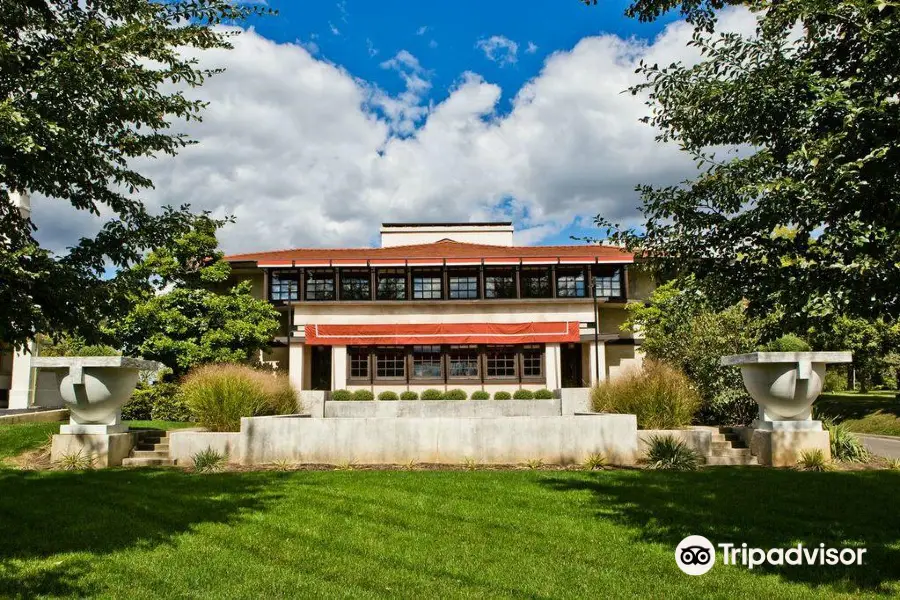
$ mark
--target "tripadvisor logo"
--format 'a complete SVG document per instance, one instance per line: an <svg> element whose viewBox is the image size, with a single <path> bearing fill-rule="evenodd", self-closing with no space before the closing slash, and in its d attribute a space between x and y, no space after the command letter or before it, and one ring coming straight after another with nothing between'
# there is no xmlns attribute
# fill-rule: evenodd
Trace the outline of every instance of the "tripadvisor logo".
<svg viewBox="0 0 900 600"><path fill-rule="evenodd" d="M751 569L759 565L789 566L812 565L828 566L845 565L862 565L866 548L826 548L824 543L809 548L801 543L789 548L774 548L767 550L751 547L746 544L720 543L716 545L722 550L722 562L726 565L741 565ZM695 535L684 538L676 547L675 556L678 567L687 575L703 575L715 565L715 547L706 537Z"/></svg>

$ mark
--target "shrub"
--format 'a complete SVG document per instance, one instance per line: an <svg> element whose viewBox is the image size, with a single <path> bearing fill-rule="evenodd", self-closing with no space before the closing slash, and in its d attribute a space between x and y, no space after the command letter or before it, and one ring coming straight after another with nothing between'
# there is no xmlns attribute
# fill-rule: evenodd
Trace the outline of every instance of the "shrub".
<svg viewBox="0 0 900 600"><path fill-rule="evenodd" d="M471 398L473 400L490 400L490 395L487 391L479 390L472 393Z"/></svg>
<svg viewBox="0 0 900 600"><path fill-rule="evenodd" d="M512 395L508 392L504 391L499 391L494 393L494 400L508 400L512 399Z"/></svg>
<svg viewBox="0 0 900 600"><path fill-rule="evenodd" d="M178 419L161 418L158 420L178 420L187 421L191 420L189 411L182 402L178 401L173 402L178 392L178 386L170 382L157 381L153 384L139 382L130 399L122 408L122 420L149 420L153 418L153 413L179 417Z"/></svg>
<svg viewBox="0 0 900 600"><path fill-rule="evenodd" d="M543 388L545 389L540 389L534 392L534 399L545 400L553 399L553 393L549 389Z"/></svg>
<svg viewBox="0 0 900 600"><path fill-rule="evenodd" d="M286 376L256 370L246 366L234 364L212 364L193 369L184 380L180 394L200 425L212 431L239 431L241 417L294 413L297 409L296 394Z"/></svg>
<svg viewBox="0 0 900 600"><path fill-rule="evenodd" d="M810 346L807 342L795 335L791 334L787 334L769 342L761 347L759 351L770 352L807 352L811 350Z"/></svg>
<svg viewBox="0 0 900 600"><path fill-rule="evenodd" d="M400 399L397 393L392 391L382 391L378 396L378 401L396 401Z"/></svg>
<svg viewBox="0 0 900 600"><path fill-rule="evenodd" d="M807 450L802 452L797 465L797 470L822 472L831 470L832 466L826 458L821 448L813 450Z"/></svg>
<svg viewBox="0 0 900 600"><path fill-rule="evenodd" d="M445 397L442 391L435 389L428 389L421 393L421 400L441 400Z"/></svg>
<svg viewBox="0 0 900 600"><path fill-rule="evenodd" d="M531 390L523 389L518 389L513 394L513 399L522 400L530 400L534 399L534 394Z"/></svg>
<svg viewBox="0 0 900 600"><path fill-rule="evenodd" d="M739 389L726 389L720 392L709 402L702 405L698 415L698 420L706 424L725 425L748 425L758 414L759 406L750 396L744 388Z"/></svg>
<svg viewBox="0 0 900 600"><path fill-rule="evenodd" d="M400 400L409 401L414 401L419 399L418 393L411 391L405 391L400 394Z"/></svg>
<svg viewBox="0 0 900 600"><path fill-rule="evenodd" d="M161 421L189 422L197 420L196 419L190 407L187 403L182 392L177 385L169 383L170 384L154 384L157 386L165 385L166 387L157 390L151 411L151 419Z"/></svg>
<svg viewBox="0 0 900 600"><path fill-rule="evenodd" d="M840 423L840 424L828 420L822 421L829 434L832 459L847 462L867 462L871 457L870 453L855 434L850 431L846 424Z"/></svg>
<svg viewBox="0 0 900 600"><path fill-rule="evenodd" d="M628 371L614 380L607 380L592 390L592 406L595 412L605 412L629 414L636 414L639 427L649 429L668 429L684 427L690 424L694 415L700 406L700 399L695 389L685 375L676 369L662 362L647 360L642 368Z"/></svg>
<svg viewBox="0 0 900 600"><path fill-rule="evenodd" d="M341 390L336 390L331 393L331 400L336 401L353 401L353 393L348 390L344 389L339 389Z"/></svg>
<svg viewBox="0 0 900 600"><path fill-rule="evenodd" d="M220 453L208 447L208 448L197 453L192 456L193 465L196 472L205 473L221 472L224 468L227 456Z"/></svg>
<svg viewBox="0 0 900 600"><path fill-rule="evenodd" d="M468 396L464 390L460 389L453 389L446 392L443 396L444 399L449 400L466 400Z"/></svg>
<svg viewBox="0 0 900 600"><path fill-rule="evenodd" d="M151 413L154 403L154 391L150 385L139 382L128 401L122 406L121 418L124 420L151 420Z"/></svg>
<svg viewBox="0 0 900 600"><path fill-rule="evenodd" d="M686 446L684 442L671 436L652 436L649 441L649 446L647 452L647 460L649 468L661 470L692 471L697 469L699 465L699 457L696 452Z"/></svg>
<svg viewBox="0 0 900 600"><path fill-rule="evenodd" d="M847 377L846 373L841 371L842 370L827 368L823 383L823 392L843 392L847 390Z"/></svg>
<svg viewBox="0 0 900 600"><path fill-rule="evenodd" d="M591 453L586 458L582 466L586 470L601 470L605 469L608 463L607 459L603 453Z"/></svg>
<svg viewBox="0 0 900 600"><path fill-rule="evenodd" d="M374 401L375 396L373 392L367 389L357 389L352 394L352 401Z"/></svg>

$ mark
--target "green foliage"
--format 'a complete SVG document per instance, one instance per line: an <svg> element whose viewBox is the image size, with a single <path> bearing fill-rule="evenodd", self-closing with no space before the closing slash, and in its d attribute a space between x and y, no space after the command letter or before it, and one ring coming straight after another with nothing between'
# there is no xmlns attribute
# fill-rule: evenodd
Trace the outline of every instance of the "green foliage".
<svg viewBox="0 0 900 600"><path fill-rule="evenodd" d="M151 419L155 421L190 422L195 420L194 416L190 408L180 390L175 384L156 384L166 386L158 389L153 400L153 405L151 409Z"/></svg>
<svg viewBox="0 0 900 600"><path fill-rule="evenodd" d="M684 427L690 424L700 405L700 398L688 378L676 369L660 361L646 360L642 369L629 371L615 379L605 381L593 389L591 397L593 410L597 412L636 414L639 427L647 429L668 429Z"/></svg>
<svg viewBox="0 0 900 600"><path fill-rule="evenodd" d="M435 389L427 389L421 393L421 400L427 400L431 401L436 400L440 400L444 399L444 395L442 391Z"/></svg>
<svg viewBox="0 0 900 600"><path fill-rule="evenodd" d="M392 391L383 391L378 394L378 401L396 401L400 399L397 393Z"/></svg>
<svg viewBox="0 0 900 600"><path fill-rule="evenodd" d="M797 469L802 471L823 472L832 470L833 466L826 458L823 451L820 449L802 451L797 464Z"/></svg>
<svg viewBox="0 0 900 600"><path fill-rule="evenodd" d="M758 414L759 406L750 396L745 389L730 388L720 391L711 401L703 403L697 419L705 423L723 425L744 425L753 421Z"/></svg>
<svg viewBox="0 0 900 600"><path fill-rule="evenodd" d="M553 392L548 389L545 388L534 391L534 399L545 400L553 399Z"/></svg>
<svg viewBox="0 0 900 600"><path fill-rule="evenodd" d="M94 343L101 338L100 324L127 306L133 282L126 276L107 277L108 266L124 267L139 260L144 251L166 240L185 210L150 216L139 191L152 187L152 181L135 169L150 157L174 154L192 141L183 132L185 123L199 119L206 102L189 91L222 70L201 67L195 57L200 50L230 48L235 29L217 27L242 21L247 16L271 12L265 7L224 0L168 0L101 0L74 3L67 0L4 2L0 14L0 30L4 31L0 59L0 134L3 160L0 169L0 282L0 339L20 347L39 333L74 332ZM31 221L24 220L9 198L11 190L50 198L61 222L81 211L114 216L94 237L83 239L61 257L40 246ZM73 211L58 211L69 204Z"/></svg>
<svg viewBox="0 0 900 600"><path fill-rule="evenodd" d="M758 25L754 34L709 32L715 18L708 8L724 6L725 0L636 0L631 7L643 18L654 19L673 6L692 13L699 28L690 43L702 60L688 63L648 62L638 66L644 82L630 90L648 99L647 123L658 130L658 140L676 144L697 163L698 171L693 181L664 187L641 185L643 221L635 230L618 229L611 238L641 251L652 267L695 275L705 289L729 305L746 298L755 315L784 309L786 322L801 322L828 313L865 317L900 316L900 213L895 209L900 187L895 168L900 156L900 114L896 107L896 81L900 73L896 34L900 27L900 13L892 3L865 0L737 2L755 8Z"/></svg>
<svg viewBox="0 0 900 600"><path fill-rule="evenodd" d="M591 471L602 470L606 468L608 464L608 461L605 455L601 453L590 453L582 464L583 469Z"/></svg>
<svg viewBox="0 0 900 600"><path fill-rule="evenodd" d="M415 401L419 399L418 393L411 391L405 391L400 394L400 400L409 401Z"/></svg>
<svg viewBox="0 0 900 600"><path fill-rule="evenodd" d="M495 400L508 400L512 399L512 395L506 391L496 391L493 398Z"/></svg>
<svg viewBox="0 0 900 600"><path fill-rule="evenodd" d="M93 455L80 450L76 452L62 455L57 460L54 465L58 469L66 471L76 471L92 469L94 465L94 460Z"/></svg>
<svg viewBox="0 0 900 600"><path fill-rule="evenodd" d="M853 353L853 363L861 392L865 393L874 385L883 369L895 370L897 365L893 358L900 349L900 322L890 322L884 319L872 319L856 318L841 315L822 320L814 327L809 332L818 347L828 350L847 350Z"/></svg>
<svg viewBox="0 0 900 600"><path fill-rule="evenodd" d="M353 401L374 401L375 397L373 392L367 389L358 389L353 392L352 397Z"/></svg>
<svg viewBox="0 0 900 600"><path fill-rule="evenodd" d="M131 311L108 328L110 334L121 340L126 353L160 361L180 376L194 366L209 363L247 362L260 351L268 348L278 328L279 314L268 302L252 297L250 281L243 281L221 294L212 288L225 285L230 275L230 267L217 247L216 231L224 223L203 215L193 219L189 228L171 244L157 248L142 262L131 269L133 278L149 282Z"/></svg>
<svg viewBox="0 0 900 600"><path fill-rule="evenodd" d="M331 392L331 401L349 401L353 400L353 393L345 389L335 390L336 391Z"/></svg>
<svg viewBox="0 0 900 600"><path fill-rule="evenodd" d="M191 371L182 383L181 396L200 425L212 431L240 431L240 418L267 415L296 413L296 394L287 377L257 370L241 365L204 365Z"/></svg>
<svg viewBox="0 0 900 600"><path fill-rule="evenodd" d="M847 390L847 375L843 369L828 367L825 376L823 384L823 392L843 392Z"/></svg>
<svg viewBox="0 0 900 600"><path fill-rule="evenodd" d="M464 390L460 389L453 389L448 391L444 394L443 399L448 400L466 400L468 396Z"/></svg>
<svg viewBox="0 0 900 600"><path fill-rule="evenodd" d="M471 398L473 400L490 400L490 393L482 390L479 390L472 393Z"/></svg>
<svg viewBox="0 0 900 600"><path fill-rule="evenodd" d="M647 468L658 470L691 471L698 469L700 461L699 456L682 441L669 435L661 436L655 435L650 438L646 455Z"/></svg>
<svg viewBox="0 0 900 600"><path fill-rule="evenodd" d="M525 389L517 389L513 394L513 399L522 400L534 400L534 394L531 390Z"/></svg>
<svg viewBox="0 0 900 600"><path fill-rule="evenodd" d="M778 338L767 343L760 347L760 351L765 352L808 352L812 349L809 344L801 338L792 334L786 334Z"/></svg>
<svg viewBox="0 0 900 600"><path fill-rule="evenodd" d="M179 389L177 384L164 381L158 381L152 384L139 382L130 399L122 408L122 419L131 421L140 420L152 420L155 413L160 420L190 421L190 414L188 409L177 396Z"/></svg>
<svg viewBox="0 0 900 600"><path fill-rule="evenodd" d="M78 357L101 356L117 356L122 354L111 346L102 344L87 344L84 339L76 335L59 334L55 339L45 335L37 335L38 355L50 357Z"/></svg>
<svg viewBox="0 0 900 600"><path fill-rule="evenodd" d="M846 424L842 423L835 423L830 420L823 420L823 424L829 433L832 459L847 462L867 462L871 457L870 453L856 435L850 431Z"/></svg>
<svg viewBox="0 0 900 600"><path fill-rule="evenodd" d="M228 457L209 447L191 456L194 470L199 473L214 473L223 471Z"/></svg>

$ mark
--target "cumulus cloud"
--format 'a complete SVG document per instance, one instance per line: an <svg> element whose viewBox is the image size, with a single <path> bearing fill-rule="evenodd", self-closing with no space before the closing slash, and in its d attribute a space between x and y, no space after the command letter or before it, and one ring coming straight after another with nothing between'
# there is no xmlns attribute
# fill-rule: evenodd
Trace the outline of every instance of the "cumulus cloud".
<svg viewBox="0 0 900 600"><path fill-rule="evenodd" d="M183 149L178 156L141 160L136 166L156 183L141 195L151 207L189 203L196 209L238 217L220 236L225 251L234 252L305 246L360 246L376 241L380 221L403 221L513 219L517 224L519 243L535 243L600 213L617 222L636 223L637 183L670 184L694 174L694 165L673 146L656 144L652 128L638 121L647 111L642 99L621 92L638 80L633 70L640 59L665 64L679 59L694 60L694 50L685 47L692 30L683 23L672 23L651 43L608 35L585 38L569 51L553 53L545 61L541 72L514 94L510 110L500 112L501 87L475 73L463 73L444 100L432 105L427 100L431 85L428 71L411 52L402 51L381 65L402 77L406 89L393 96L336 65L317 58L299 44L277 44L250 30L234 39L235 50L203 52L203 64L228 68L191 94L209 101L203 121L179 126L200 143ZM59 209L59 201L35 198L33 204L40 239L50 247L59 248L96 229L99 219ZM755 21L747 12L725 11L722 23L731 30L752 31Z"/></svg>
<svg viewBox="0 0 900 600"><path fill-rule="evenodd" d="M477 40L475 47L481 50L489 60L496 62L502 66L517 63L518 44L514 41L503 36L495 35L488 38Z"/></svg>

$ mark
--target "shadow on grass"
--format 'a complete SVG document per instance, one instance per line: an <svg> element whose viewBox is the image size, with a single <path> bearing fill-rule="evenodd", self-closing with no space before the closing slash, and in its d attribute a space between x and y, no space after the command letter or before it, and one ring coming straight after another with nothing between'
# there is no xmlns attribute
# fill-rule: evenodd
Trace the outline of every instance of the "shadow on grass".
<svg viewBox="0 0 900 600"><path fill-rule="evenodd" d="M608 478L601 474L588 478L548 478L544 483L559 491L586 490L595 494L598 517L639 529L639 541L665 544L673 550L685 536L696 534L706 536L713 544L732 543L765 549L790 547L802 542L805 547L841 547L850 546L867 548L863 566L814 566L755 567L752 573L776 573L785 580L815 586L827 586L834 591L849 592L860 590L879 593L897 593L887 588L900 582L900 512L896 509L900 494L900 473L885 471L845 473L812 473L756 468L720 468L688 473L643 471L626 478Z"/></svg>
<svg viewBox="0 0 900 600"><path fill-rule="evenodd" d="M99 555L135 546L152 546L163 543L201 523L227 523L236 520L243 512L261 509L279 497L265 479L257 477L191 474L173 470L103 470L83 472L45 472L0 470L0 596L32 596L38 594L88 596L102 591L88 588L80 579L92 568ZM71 557L40 570L26 565L26 561L65 553L90 553L94 558Z"/></svg>
<svg viewBox="0 0 900 600"><path fill-rule="evenodd" d="M838 394L823 394L816 402L814 406L817 416L833 418L839 421L861 419L878 411L900 418L900 401L897 397L895 392L876 392L869 394L852 394L848 393Z"/></svg>

